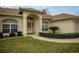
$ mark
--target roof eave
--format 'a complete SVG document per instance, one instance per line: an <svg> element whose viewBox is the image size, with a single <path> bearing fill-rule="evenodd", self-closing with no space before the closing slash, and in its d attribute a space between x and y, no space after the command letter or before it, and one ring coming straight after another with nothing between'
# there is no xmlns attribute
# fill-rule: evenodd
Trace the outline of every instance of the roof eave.
<svg viewBox="0 0 79 59"><path fill-rule="evenodd" d="M65 18L57 19L53 20L55 19L50 20L51 22L58 21L70 19L79 19L79 16L75 16L73 17Z"/></svg>
<svg viewBox="0 0 79 59"><path fill-rule="evenodd" d="M45 12L37 10L32 10L21 8L20 7L20 11L29 11L39 13L43 14Z"/></svg>
<svg viewBox="0 0 79 59"><path fill-rule="evenodd" d="M19 15L7 14L0 14L2 16L17 16L21 17L23 15Z"/></svg>

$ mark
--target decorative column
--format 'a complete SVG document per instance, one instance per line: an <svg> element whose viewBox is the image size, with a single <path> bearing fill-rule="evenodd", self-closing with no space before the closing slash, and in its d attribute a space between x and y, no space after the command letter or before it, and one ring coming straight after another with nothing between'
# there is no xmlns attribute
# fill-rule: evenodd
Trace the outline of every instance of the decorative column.
<svg viewBox="0 0 79 59"><path fill-rule="evenodd" d="M22 27L23 31L23 35L24 37L27 36L27 13L23 12L23 29Z"/></svg>
<svg viewBox="0 0 79 59"><path fill-rule="evenodd" d="M39 21L39 32L42 32L42 16L40 14Z"/></svg>
<svg viewBox="0 0 79 59"><path fill-rule="evenodd" d="M38 19L36 19L35 30L35 35L39 35L39 32L42 32L42 16L40 14Z"/></svg>

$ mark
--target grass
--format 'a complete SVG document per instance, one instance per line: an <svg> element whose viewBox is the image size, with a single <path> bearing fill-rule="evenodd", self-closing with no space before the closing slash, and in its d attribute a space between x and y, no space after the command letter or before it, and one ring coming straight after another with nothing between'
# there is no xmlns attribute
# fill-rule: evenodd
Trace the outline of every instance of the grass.
<svg viewBox="0 0 79 59"><path fill-rule="evenodd" d="M56 43L43 41L34 39L30 37L19 37L17 38L8 38L10 39L0 41L0 52L3 53L53 53L51 52L56 53L70 53L68 52L73 53L73 52L76 53L77 52L78 54L79 50L79 44L77 43L75 44L74 42L73 44L69 43L65 44L67 43Z"/></svg>

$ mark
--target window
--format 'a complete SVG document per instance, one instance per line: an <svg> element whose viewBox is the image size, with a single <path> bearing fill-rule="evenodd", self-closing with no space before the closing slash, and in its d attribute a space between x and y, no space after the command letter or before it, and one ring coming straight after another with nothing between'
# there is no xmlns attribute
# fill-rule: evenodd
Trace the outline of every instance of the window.
<svg viewBox="0 0 79 59"><path fill-rule="evenodd" d="M17 22L13 20L4 20L3 23L3 33L10 33L17 32Z"/></svg>
<svg viewBox="0 0 79 59"><path fill-rule="evenodd" d="M42 26L42 31L48 31L48 21L43 21Z"/></svg>
<svg viewBox="0 0 79 59"><path fill-rule="evenodd" d="M9 24L3 24L3 32L5 33L9 33L9 28L10 28Z"/></svg>
<svg viewBox="0 0 79 59"><path fill-rule="evenodd" d="M17 32L17 25L15 24L11 24L11 33L16 32Z"/></svg>

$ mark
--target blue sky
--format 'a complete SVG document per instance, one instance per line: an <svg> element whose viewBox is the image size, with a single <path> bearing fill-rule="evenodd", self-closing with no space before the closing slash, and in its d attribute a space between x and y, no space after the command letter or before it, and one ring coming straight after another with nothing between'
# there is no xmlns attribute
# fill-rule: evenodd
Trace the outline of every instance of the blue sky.
<svg viewBox="0 0 79 59"><path fill-rule="evenodd" d="M79 6L30 6L30 7L42 10L43 9L47 9L49 13L49 14L56 15L62 13L66 13L75 15L79 15Z"/></svg>

